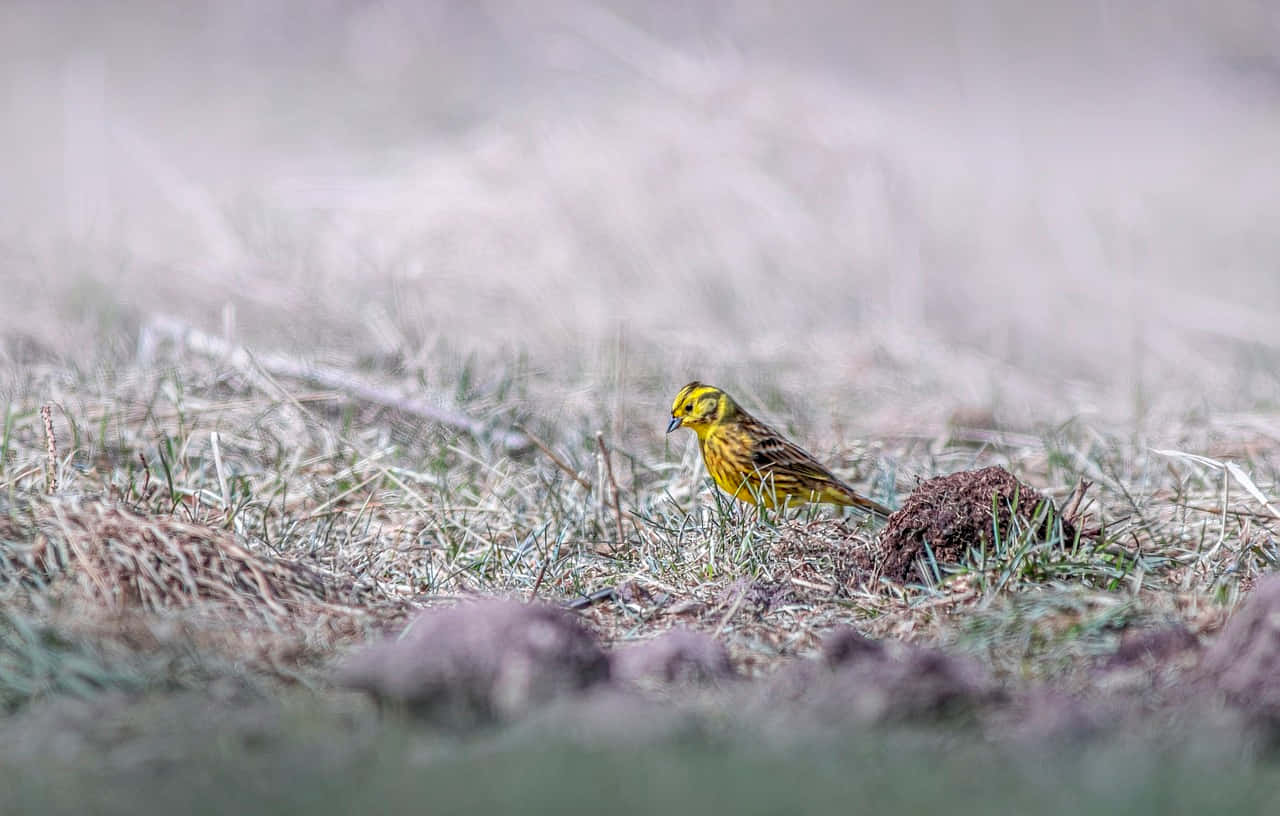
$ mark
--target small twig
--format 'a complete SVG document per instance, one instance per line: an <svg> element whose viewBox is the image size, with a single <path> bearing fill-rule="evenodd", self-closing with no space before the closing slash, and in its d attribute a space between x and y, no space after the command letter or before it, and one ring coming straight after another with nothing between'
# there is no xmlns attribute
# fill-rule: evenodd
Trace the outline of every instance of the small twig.
<svg viewBox="0 0 1280 816"><path fill-rule="evenodd" d="M736 614L742 605L750 588L749 582L743 588L712 634L712 638L717 638L724 630L730 621Z"/></svg>
<svg viewBox="0 0 1280 816"><path fill-rule="evenodd" d="M1206 552L1199 552L1195 561L1188 569L1182 583L1183 592L1188 590L1198 567L1205 563L1207 559L1212 558L1222 546L1225 540L1227 531L1229 504L1229 487L1231 480L1231 473L1223 467L1223 476L1222 497L1220 506L1221 524L1218 538L1210 549Z"/></svg>
<svg viewBox="0 0 1280 816"><path fill-rule="evenodd" d="M530 593L528 601L530 603L536 600L539 589L542 584L552 556L549 552L544 558Z"/></svg>
<svg viewBox="0 0 1280 816"><path fill-rule="evenodd" d="M1091 539L1095 538L1107 529L1114 529L1135 520L1141 522L1139 528L1146 528L1150 526L1145 516L1137 512L1133 512L1110 519L1100 521L1096 526L1081 530L1081 537Z"/></svg>
<svg viewBox="0 0 1280 816"><path fill-rule="evenodd" d="M595 483L598 487L599 493L591 503L594 516L593 520L596 529L603 531L603 516L605 507L607 488L607 478L605 473L604 460L601 450L597 447L595 458L596 473L595 478ZM611 545L609 550L613 550L615 546Z"/></svg>
<svg viewBox="0 0 1280 816"><path fill-rule="evenodd" d="M1243 519L1250 519L1274 522L1275 518L1272 514L1232 508L1228 510L1227 514ZM1219 515L1223 513L1222 507L1211 507L1202 505L1186 504L1175 504L1174 506L1192 511L1215 515Z"/></svg>
<svg viewBox="0 0 1280 816"><path fill-rule="evenodd" d="M583 610L603 601L616 599L617 595L617 591L613 586L597 591L578 599L569 602L564 605L566 609L577 611Z"/></svg>
<svg viewBox="0 0 1280 816"><path fill-rule="evenodd" d="M977 590L971 588L959 593L952 595L948 594L915 603L909 605L908 610L912 612L944 606L951 604L956 604L977 598L978 594Z"/></svg>
<svg viewBox="0 0 1280 816"><path fill-rule="evenodd" d="M546 455L557 467L576 481L585 489L590 491L592 486L589 480L582 476L549 447L545 442L521 425L514 426L536 447Z"/></svg>
<svg viewBox="0 0 1280 816"><path fill-rule="evenodd" d="M142 490L139 496L139 500L144 500L147 494L151 478L151 473L148 462L143 452L139 451L138 456L144 472L144 482Z"/></svg>
<svg viewBox="0 0 1280 816"><path fill-rule="evenodd" d="M1060 517L1065 519L1073 524L1077 524L1076 514L1080 511L1082 502L1087 492L1093 483L1088 480L1081 477L1072 493L1060 514Z"/></svg>
<svg viewBox="0 0 1280 816"><path fill-rule="evenodd" d="M820 584L813 582L807 581L795 576L791 576L790 580L793 584L828 594L834 594L837 588L837 586Z"/></svg>
<svg viewBox="0 0 1280 816"><path fill-rule="evenodd" d="M510 431L489 432L484 423L466 415L437 406L426 399L407 397L353 378L349 373L335 368L302 361L282 354L253 354L245 347L227 343L223 338L203 332L172 318L156 315L149 320L140 333L138 345L140 358L145 359L154 353L158 338L165 338L204 356L220 360L239 369L252 372L255 368L273 377L301 380L343 393L356 400L388 408L467 433L477 438L492 438L512 453L527 449L529 441L524 435Z"/></svg>
<svg viewBox="0 0 1280 816"><path fill-rule="evenodd" d="M220 434L215 431L210 433L210 439L216 474L219 485L224 511L230 520L231 506L230 494L220 449Z"/></svg>
<svg viewBox="0 0 1280 816"><path fill-rule="evenodd" d="M616 525L617 547L621 548L625 543L625 538L619 494L619 490L612 466L609 450L605 443L603 433L597 431L596 438L598 447L602 455L608 480L611 490L611 495Z"/></svg>
<svg viewBox="0 0 1280 816"><path fill-rule="evenodd" d="M53 494L58 488L57 474L57 451L50 406L46 404L40 408L40 415L43 423L46 441L46 493Z"/></svg>
<svg viewBox="0 0 1280 816"><path fill-rule="evenodd" d="M387 475L384 471L380 470L331 498L299 518L299 520L312 520L329 514L328 509L348 496L362 489L374 481ZM415 492L414 496L419 498Z"/></svg>

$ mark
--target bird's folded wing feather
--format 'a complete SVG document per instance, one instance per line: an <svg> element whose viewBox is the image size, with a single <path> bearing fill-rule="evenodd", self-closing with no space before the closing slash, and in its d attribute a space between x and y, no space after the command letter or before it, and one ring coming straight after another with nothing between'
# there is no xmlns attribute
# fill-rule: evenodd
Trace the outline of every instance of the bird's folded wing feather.
<svg viewBox="0 0 1280 816"><path fill-rule="evenodd" d="M770 432L763 435L755 441L753 456L753 464L762 471L772 470L776 478L783 476L790 476L797 479L821 483L838 484L838 479L804 450L783 438L775 432Z"/></svg>

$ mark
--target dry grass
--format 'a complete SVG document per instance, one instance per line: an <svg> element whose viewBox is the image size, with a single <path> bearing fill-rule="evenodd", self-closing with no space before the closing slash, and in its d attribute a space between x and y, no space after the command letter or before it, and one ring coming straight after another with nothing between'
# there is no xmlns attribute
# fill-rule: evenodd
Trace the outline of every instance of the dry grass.
<svg viewBox="0 0 1280 816"><path fill-rule="evenodd" d="M274 627L290 627L309 624L319 615L350 617L376 611L380 600L374 593L357 591L349 580L337 579L303 563L267 553L254 553L237 544L231 531L171 516L143 516L121 504L94 500L63 500L37 504L33 518L36 533L29 548L15 546L6 553L9 579L43 586L66 580L87 603L109 614L132 607L156 614L198 606L216 607L242 620Z"/></svg>
<svg viewBox="0 0 1280 816"><path fill-rule="evenodd" d="M164 614L193 607L234 628L308 645L295 653L300 671L336 646L399 618L406 610L480 593L571 602L613 588L614 594L582 611L608 643L647 637L676 625L722 637L747 674L768 673L783 659L813 651L823 632L848 622L872 636L957 644L990 659L1008 679L1066 675L1087 665L1074 658L1107 652L1129 624L1181 619L1201 634L1215 629L1256 576L1280 564L1275 516L1254 497L1273 490L1280 446L1238 428L1201 429L1176 442L1237 462L1236 474L1253 473L1249 490L1217 460L1167 456L1078 422L1037 435L952 426L929 438L880 439L853 478L878 496L894 484L900 501L913 486L892 473L922 473L999 463L1073 512L1088 538L1044 536L1045 520L1012 525L1001 539L975 545L960 569L924 560L907 584L886 580L876 568L875 531L812 508L760 514L730 505L710 489L692 448L673 460L655 431L644 449L596 438L586 417L550 425L499 383L446 407L474 415L478 427L527 427L542 446L515 452L482 431L434 424L300 379L274 378L249 355L230 363L161 341L148 368L119 368L108 377L69 377L57 364L32 368L31 394L58 394L51 424L58 452L51 482L41 400L12 405L5 428L3 546L8 593L55 598L68 609ZM351 381L394 391L409 391L393 371L348 367ZM215 635L208 642L234 654L247 642ZM260 667L277 673L278 649Z"/></svg>

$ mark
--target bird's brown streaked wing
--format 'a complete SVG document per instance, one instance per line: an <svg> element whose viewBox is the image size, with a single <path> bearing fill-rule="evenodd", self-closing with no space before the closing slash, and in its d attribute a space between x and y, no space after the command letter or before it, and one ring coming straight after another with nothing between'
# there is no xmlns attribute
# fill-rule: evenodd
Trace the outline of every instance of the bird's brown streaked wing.
<svg viewBox="0 0 1280 816"><path fill-rule="evenodd" d="M812 481L822 483L835 483L839 481L833 474L808 453L773 430L761 424L758 433L753 440L752 464L761 471L773 471L778 475L786 475L802 481Z"/></svg>
<svg viewBox="0 0 1280 816"><path fill-rule="evenodd" d="M892 512L885 506L861 495L822 465L811 455L760 422L753 452L753 463L761 472L771 472L779 490L786 490L790 482L800 489L821 493L827 490L844 496L849 504L886 517Z"/></svg>

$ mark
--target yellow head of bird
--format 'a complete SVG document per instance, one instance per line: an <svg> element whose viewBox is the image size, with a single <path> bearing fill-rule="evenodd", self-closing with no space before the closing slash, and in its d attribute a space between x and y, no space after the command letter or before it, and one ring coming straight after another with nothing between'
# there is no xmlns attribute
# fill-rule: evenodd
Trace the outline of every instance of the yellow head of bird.
<svg viewBox="0 0 1280 816"><path fill-rule="evenodd" d="M682 388L673 402L671 413L672 417L667 429L668 434L683 426L694 430L701 438L718 421L734 410L734 404L731 398L718 388L695 381Z"/></svg>

